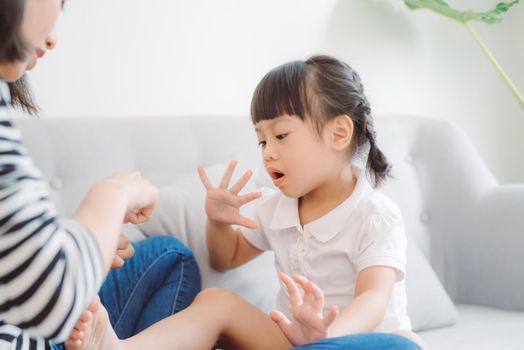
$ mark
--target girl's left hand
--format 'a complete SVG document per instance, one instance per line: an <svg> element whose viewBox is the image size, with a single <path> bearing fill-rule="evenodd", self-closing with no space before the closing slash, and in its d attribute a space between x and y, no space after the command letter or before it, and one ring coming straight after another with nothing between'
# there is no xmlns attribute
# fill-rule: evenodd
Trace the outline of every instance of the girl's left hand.
<svg viewBox="0 0 524 350"><path fill-rule="evenodd" d="M326 317L322 315L324 304L324 295L320 288L311 281L301 276L297 275L293 276L294 281L301 286L304 291L303 301L298 290L292 279L284 273L280 273L280 278L287 289L291 304L293 321L291 321L282 313L278 311L271 311L270 316L278 325L286 336L294 346L305 344L317 341L328 337L328 329L338 314L338 307L332 307Z"/></svg>
<svg viewBox="0 0 524 350"><path fill-rule="evenodd" d="M118 269L124 266L125 260L133 257L135 252L133 246L129 240L125 235L121 233L119 239L116 254L113 260L111 268L114 269Z"/></svg>

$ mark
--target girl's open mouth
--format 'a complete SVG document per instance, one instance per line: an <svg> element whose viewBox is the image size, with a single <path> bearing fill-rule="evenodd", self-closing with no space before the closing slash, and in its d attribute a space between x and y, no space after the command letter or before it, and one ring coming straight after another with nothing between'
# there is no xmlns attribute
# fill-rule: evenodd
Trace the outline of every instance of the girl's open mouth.
<svg viewBox="0 0 524 350"><path fill-rule="evenodd" d="M278 187L281 185L285 178L285 177L284 173L281 172L274 168L268 168L268 171L270 175L273 180L274 185Z"/></svg>

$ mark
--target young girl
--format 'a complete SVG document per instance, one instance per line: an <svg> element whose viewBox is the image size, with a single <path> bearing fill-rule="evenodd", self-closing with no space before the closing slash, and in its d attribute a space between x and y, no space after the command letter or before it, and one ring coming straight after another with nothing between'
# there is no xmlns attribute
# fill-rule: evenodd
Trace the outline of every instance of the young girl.
<svg viewBox="0 0 524 350"><path fill-rule="evenodd" d="M209 349L218 341L223 348L256 349L282 349L305 344L331 344L329 338L339 337L332 344L357 347L367 341L367 349L372 349L375 344L392 349L412 349L424 346L423 341L411 331L411 323L406 311L407 302L404 279L406 260L406 241L401 213L395 204L376 189L388 176L390 166L376 143L370 107L358 74L346 64L330 57L318 56L307 60L288 63L274 69L263 78L256 89L252 102L252 118L267 171L280 191L260 198L256 203L252 221L239 214L239 207L260 197L260 193L238 195L251 176L249 171L233 186L229 185L236 163L231 163L218 187L212 185L201 167L198 172L207 191L205 207L208 216L207 239L211 266L221 271L239 267L267 250L274 250L276 269L284 286L279 293L277 310L271 312L269 317L237 296L223 290L209 289L200 293L190 307L125 341L103 340L113 348L136 349L153 345L158 348ZM359 344L355 333L374 332ZM71 342L84 345L85 335L72 337ZM80 321L79 329L88 330L94 326ZM94 305L92 311L96 314L100 308ZM305 291L302 296L296 285Z"/></svg>

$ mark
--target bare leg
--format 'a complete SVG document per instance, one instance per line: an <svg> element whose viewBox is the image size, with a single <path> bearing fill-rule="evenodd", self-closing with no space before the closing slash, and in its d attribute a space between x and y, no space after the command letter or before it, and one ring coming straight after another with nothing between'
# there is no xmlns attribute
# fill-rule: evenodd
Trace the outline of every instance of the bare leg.
<svg viewBox="0 0 524 350"><path fill-rule="evenodd" d="M188 308L153 325L142 332L128 339L121 341L117 339L107 317L107 313L101 304L97 307L102 309L103 313L93 313L92 323L80 320L77 325L83 335L73 332L70 339L66 344L70 350L135 350L152 348L159 349L197 349L207 350L212 349L217 342L225 349L285 349L291 347L291 344L278 327L270 318L255 307L236 295L227 291L215 288L203 290ZM86 331L82 324L90 326L93 328Z"/></svg>
<svg viewBox="0 0 524 350"><path fill-rule="evenodd" d="M141 333L125 341L125 348L130 350L148 348L153 344L155 348L164 349L211 349L219 341L221 346L226 349L282 349L289 348L291 344L278 327L270 318L255 307L236 295L227 291L215 288L211 288L203 291L198 295L192 305L179 313L163 320L152 326Z"/></svg>
<svg viewBox="0 0 524 350"><path fill-rule="evenodd" d="M427 345L423 339L418 335L415 333L411 331L403 330L398 330L392 333L408 338L417 344L421 349L426 350L428 349Z"/></svg>

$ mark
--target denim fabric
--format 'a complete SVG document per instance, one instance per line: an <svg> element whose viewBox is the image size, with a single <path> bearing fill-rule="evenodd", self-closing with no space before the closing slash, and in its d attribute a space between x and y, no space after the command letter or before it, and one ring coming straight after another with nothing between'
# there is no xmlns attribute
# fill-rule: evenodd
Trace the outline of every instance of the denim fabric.
<svg viewBox="0 0 524 350"><path fill-rule="evenodd" d="M108 311L111 323L119 339L126 339L138 333L153 324L189 306L201 288L200 275L197 264L192 252L178 240L168 236L157 236L135 243L135 256L131 259L126 261L124 268L111 271L100 292L100 299Z"/></svg>
<svg viewBox="0 0 524 350"><path fill-rule="evenodd" d="M329 350L333 349L342 350L340 349L349 350L421 350L415 343L408 339L399 335L384 333L362 333L358 334L326 339L313 343L291 348L294 350Z"/></svg>

